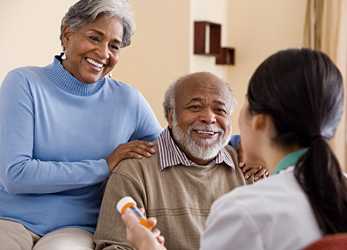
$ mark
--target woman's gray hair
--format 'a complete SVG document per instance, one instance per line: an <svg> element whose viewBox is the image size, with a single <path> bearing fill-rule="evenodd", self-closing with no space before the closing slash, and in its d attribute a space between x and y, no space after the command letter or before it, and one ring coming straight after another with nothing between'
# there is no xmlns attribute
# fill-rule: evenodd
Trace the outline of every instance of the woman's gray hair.
<svg viewBox="0 0 347 250"><path fill-rule="evenodd" d="M122 47L130 46L131 40L131 36L133 35L135 27L133 16L128 0L81 0L70 7L68 11L63 18L61 23L60 38L63 47L63 33L65 28L68 27L72 29L72 30L76 30L80 28L84 25L94 22L96 18L102 15L106 15L112 17L117 17L121 19L123 23L123 32Z"/></svg>

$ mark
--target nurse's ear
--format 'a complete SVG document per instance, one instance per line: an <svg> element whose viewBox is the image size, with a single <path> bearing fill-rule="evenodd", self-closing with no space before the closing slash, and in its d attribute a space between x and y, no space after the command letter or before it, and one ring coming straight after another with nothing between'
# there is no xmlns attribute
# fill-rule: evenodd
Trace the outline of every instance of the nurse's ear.
<svg viewBox="0 0 347 250"><path fill-rule="evenodd" d="M258 132L262 134L268 138L274 138L276 134L276 132L274 124L272 119L271 116L270 116L266 114L253 114L252 117L251 126L253 130Z"/></svg>
<svg viewBox="0 0 347 250"><path fill-rule="evenodd" d="M266 115L262 114L254 114L252 117L251 125L252 129L257 131L258 130L263 130L266 126L267 120L266 122L267 118L266 120Z"/></svg>

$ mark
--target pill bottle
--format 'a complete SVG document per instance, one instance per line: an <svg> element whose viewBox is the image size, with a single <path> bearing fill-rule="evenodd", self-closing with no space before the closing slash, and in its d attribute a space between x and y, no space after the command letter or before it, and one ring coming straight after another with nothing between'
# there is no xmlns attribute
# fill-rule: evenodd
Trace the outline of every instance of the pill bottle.
<svg viewBox="0 0 347 250"><path fill-rule="evenodd" d="M129 196L125 196L118 201L116 207L118 211L122 216L128 208L135 214L139 221L139 223L150 230L152 230L154 226L153 223L148 220L142 211L138 208L136 203L134 199L133 198Z"/></svg>

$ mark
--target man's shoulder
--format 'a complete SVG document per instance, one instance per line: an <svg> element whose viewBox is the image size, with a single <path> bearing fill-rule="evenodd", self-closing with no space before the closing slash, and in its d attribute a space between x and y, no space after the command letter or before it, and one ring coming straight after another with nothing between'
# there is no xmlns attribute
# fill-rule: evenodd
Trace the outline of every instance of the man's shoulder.
<svg viewBox="0 0 347 250"><path fill-rule="evenodd" d="M228 144L228 145L225 146L224 149L231 154L235 154L237 157L237 150L232 146Z"/></svg>
<svg viewBox="0 0 347 250"><path fill-rule="evenodd" d="M224 148L224 149L231 157L233 161L235 166L238 166L238 154L236 149L230 145L226 145Z"/></svg>
<svg viewBox="0 0 347 250"><path fill-rule="evenodd" d="M159 160L158 152L157 152L152 155L153 156L141 158L135 158L125 159L121 161L118 165L113 171L114 174L129 175L139 174L143 174L144 171L149 173L150 172L158 172L160 171Z"/></svg>

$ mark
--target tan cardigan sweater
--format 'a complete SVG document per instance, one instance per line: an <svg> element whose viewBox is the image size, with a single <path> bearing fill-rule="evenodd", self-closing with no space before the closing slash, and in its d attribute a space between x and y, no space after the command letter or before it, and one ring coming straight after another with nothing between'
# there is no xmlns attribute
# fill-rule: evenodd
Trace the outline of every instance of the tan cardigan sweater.
<svg viewBox="0 0 347 250"><path fill-rule="evenodd" d="M165 244L168 250L190 250L199 249L199 243L211 205L220 196L238 186L246 184L242 172L238 166L236 153L231 147L227 146L235 164L235 169L223 163L209 166L175 166L160 170L158 153L149 158L141 159L131 159L122 161L109 178L100 212L95 238L96 250L121 249L132 249L128 244L126 238L126 229L115 207L118 200L125 196L130 196L135 199L139 207L145 208L148 217L156 217L158 221L157 226L166 240Z"/></svg>

